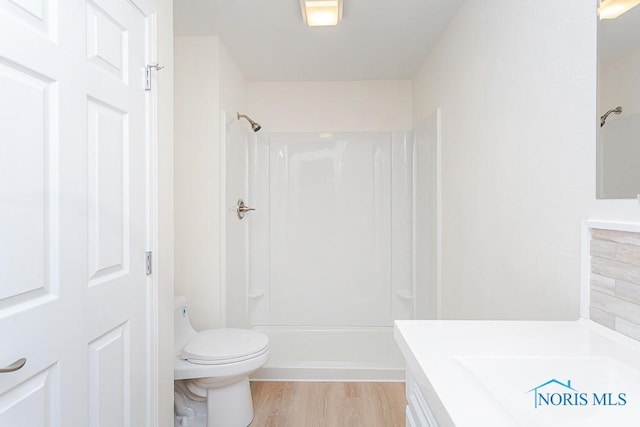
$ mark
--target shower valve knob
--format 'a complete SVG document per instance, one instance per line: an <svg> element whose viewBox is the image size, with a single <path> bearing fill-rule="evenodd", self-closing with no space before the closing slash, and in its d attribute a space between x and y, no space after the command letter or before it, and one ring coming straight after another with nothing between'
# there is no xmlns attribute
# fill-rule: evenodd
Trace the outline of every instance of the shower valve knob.
<svg viewBox="0 0 640 427"><path fill-rule="evenodd" d="M237 215L238 218L242 220L247 212L251 211L255 211L255 209L245 205L242 199L239 199L237 203L236 211Z"/></svg>

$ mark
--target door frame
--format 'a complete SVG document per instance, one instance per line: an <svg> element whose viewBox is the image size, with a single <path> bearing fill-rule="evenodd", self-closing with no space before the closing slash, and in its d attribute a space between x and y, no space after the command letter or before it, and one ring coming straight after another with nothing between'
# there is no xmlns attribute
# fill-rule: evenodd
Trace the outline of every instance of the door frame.
<svg viewBox="0 0 640 427"><path fill-rule="evenodd" d="M159 298L158 237L158 222L159 208L158 203L159 179L157 123L158 92L157 81L157 70L153 70L151 78L150 90L145 92L145 117L146 139L145 143L146 159L145 207L147 218L147 226L145 248L152 253L152 273L146 276L145 284L147 295L146 319L147 323L146 343L147 389L146 418L149 427L159 425L159 317ZM157 64L158 43L157 38L157 12L149 0L127 0L146 17L145 42L146 57L144 62L148 65ZM140 71L141 82L144 78L146 69Z"/></svg>

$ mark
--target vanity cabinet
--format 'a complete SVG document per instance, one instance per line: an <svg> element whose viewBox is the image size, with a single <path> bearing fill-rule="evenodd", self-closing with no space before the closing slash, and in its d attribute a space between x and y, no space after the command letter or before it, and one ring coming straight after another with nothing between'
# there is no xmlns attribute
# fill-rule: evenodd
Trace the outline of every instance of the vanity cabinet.
<svg viewBox="0 0 640 427"><path fill-rule="evenodd" d="M421 390L415 376L408 365L406 368L406 398L407 402L406 413L406 427L437 427L438 424L424 394Z"/></svg>

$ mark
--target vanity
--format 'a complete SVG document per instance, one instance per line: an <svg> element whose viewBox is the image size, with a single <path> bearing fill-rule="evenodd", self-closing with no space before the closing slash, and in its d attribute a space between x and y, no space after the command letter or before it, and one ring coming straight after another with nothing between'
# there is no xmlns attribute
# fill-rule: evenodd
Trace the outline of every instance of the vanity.
<svg viewBox="0 0 640 427"><path fill-rule="evenodd" d="M580 319L573 321L486 321L464 320L407 320L394 322L394 338L406 361L406 426L411 427L454 426L614 426L619 427L640 425L640 224L589 220L582 223L582 273Z"/></svg>
<svg viewBox="0 0 640 427"><path fill-rule="evenodd" d="M574 321L395 321L394 336L406 360L407 427L448 426L612 426L636 426L640 424L640 342L586 319Z"/></svg>

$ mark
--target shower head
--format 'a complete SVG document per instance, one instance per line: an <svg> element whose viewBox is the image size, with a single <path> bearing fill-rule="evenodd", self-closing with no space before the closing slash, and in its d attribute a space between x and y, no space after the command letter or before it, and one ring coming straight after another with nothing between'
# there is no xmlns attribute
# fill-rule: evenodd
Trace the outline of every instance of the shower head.
<svg viewBox="0 0 640 427"><path fill-rule="evenodd" d="M261 128L261 125L254 121L252 119L245 115L241 115L240 113L237 113L237 119L240 120L240 118L244 118L250 123L251 127L254 132L258 132Z"/></svg>
<svg viewBox="0 0 640 427"><path fill-rule="evenodd" d="M614 109L612 109L608 111L603 115L599 118L601 118L601 121L600 126L602 127L604 126L609 115L613 113L617 115L618 115L622 113L622 108L623 107L619 106Z"/></svg>

